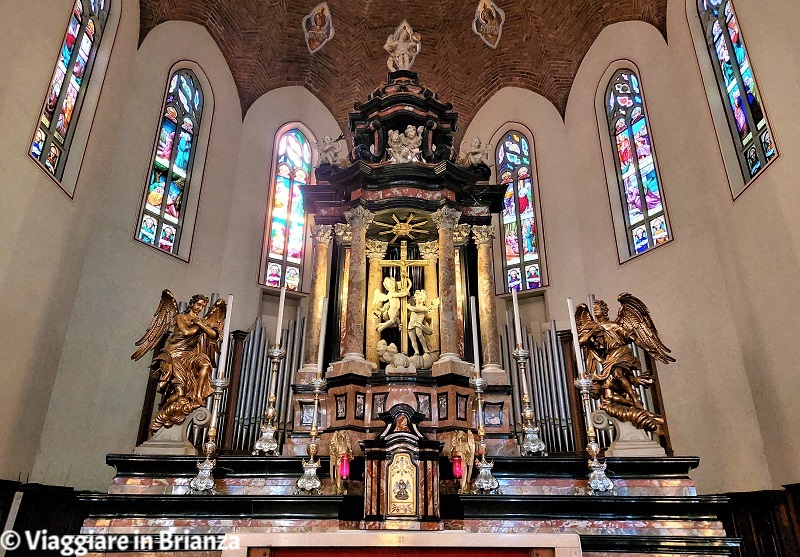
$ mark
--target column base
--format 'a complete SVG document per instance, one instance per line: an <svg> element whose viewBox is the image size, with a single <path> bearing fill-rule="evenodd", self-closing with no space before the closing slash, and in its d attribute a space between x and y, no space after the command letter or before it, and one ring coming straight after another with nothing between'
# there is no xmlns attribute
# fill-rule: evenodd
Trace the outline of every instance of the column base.
<svg viewBox="0 0 800 557"><path fill-rule="evenodd" d="M348 354L340 361L332 363L330 370L326 375L326 378L338 377L343 375L352 374L370 377L374 372L376 368L375 364L371 363L364 359L363 355L357 354L352 355ZM358 358L352 357L348 360L347 356L358 356Z"/></svg>
<svg viewBox="0 0 800 557"><path fill-rule="evenodd" d="M316 377L317 369L317 363L307 363L302 366L295 374L294 383L296 384L309 385L312 379Z"/></svg>
<svg viewBox="0 0 800 557"><path fill-rule="evenodd" d="M461 360L457 354L451 353L444 353L431 367L431 374L435 377L447 374L454 374L468 376L474 374L474 364Z"/></svg>
<svg viewBox="0 0 800 557"><path fill-rule="evenodd" d="M481 374L487 381L489 385L508 385L509 383L508 375L503 368L496 364L487 364L482 367Z"/></svg>

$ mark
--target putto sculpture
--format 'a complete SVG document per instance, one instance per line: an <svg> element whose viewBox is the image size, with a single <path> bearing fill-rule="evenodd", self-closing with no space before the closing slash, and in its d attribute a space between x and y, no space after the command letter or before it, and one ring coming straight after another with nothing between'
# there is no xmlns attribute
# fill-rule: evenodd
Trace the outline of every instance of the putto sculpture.
<svg viewBox="0 0 800 557"><path fill-rule="evenodd" d="M477 166L481 164L488 165L490 145L482 146L482 141L477 136L470 141L468 147L465 139L461 144L461 156L459 159L459 164L464 165Z"/></svg>
<svg viewBox="0 0 800 557"><path fill-rule="evenodd" d="M576 308L575 314L579 343L589 351L586 373L592 381L589 395L593 398L602 400L599 407L609 415L646 431L662 434L665 418L645 409L635 387L648 388L654 384L654 378L648 370L642 371L640 361L628 344L633 343L645 350L659 361L667 364L676 360L669 355L670 351L661 341L648 309L643 302L631 294L624 293L617 296L621 306L615 322L608 318L608 306L603 300L594 301L592 314L585 303Z"/></svg>
<svg viewBox="0 0 800 557"><path fill-rule="evenodd" d="M390 55L387 61L387 65L390 71L406 70L410 70L418 53L421 49L420 34L414 32L411 26L404 20L396 29L393 34L388 36L384 48Z"/></svg>
<svg viewBox="0 0 800 557"><path fill-rule="evenodd" d="M336 141L330 135L324 135L319 143L309 142L312 148L318 151L318 166L323 165L335 165L339 163L339 158L343 148L337 143L343 139L343 134Z"/></svg>
<svg viewBox="0 0 800 557"><path fill-rule="evenodd" d="M205 404L206 400L214 391L211 382L212 371L216 357L221 348L227 304L224 299L218 299L206 314L209 299L200 294L192 296L185 311L181 314L172 292L166 289L162 293L160 303L144 336L135 343L138 348L131 358L136 362L152 349L156 351L151 367L152 373L159 378L158 390L165 396L158 413L150 425L151 432L177 424L182 424L191 413Z"/></svg>
<svg viewBox="0 0 800 557"><path fill-rule="evenodd" d="M424 130L424 126L415 127L409 124L403 133L397 130L390 130L388 133L388 145L389 161L394 164L412 162L422 162L421 152L422 136Z"/></svg>

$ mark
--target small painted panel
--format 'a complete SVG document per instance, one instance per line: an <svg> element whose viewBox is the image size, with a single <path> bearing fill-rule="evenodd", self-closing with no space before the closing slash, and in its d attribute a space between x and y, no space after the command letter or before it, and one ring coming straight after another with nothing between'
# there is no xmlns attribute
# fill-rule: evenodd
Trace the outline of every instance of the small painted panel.
<svg viewBox="0 0 800 557"><path fill-rule="evenodd" d="M417 477L418 471L412 462L411 455L407 453L396 453L387 469L387 479L388 485L387 493L388 499L387 516L416 516L417 484Z"/></svg>
<svg viewBox="0 0 800 557"><path fill-rule="evenodd" d="M309 52L313 54L320 50L326 43L332 39L335 33L333 25L331 12L326 2L318 4L303 20L302 24L306 42Z"/></svg>
<svg viewBox="0 0 800 557"><path fill-rule="evenodd" d="M491 0L480 0L477 6L472 25L472 29L483 41L488 46L494 49L498 46L502 33L505 20L505 12Z"/></svg>

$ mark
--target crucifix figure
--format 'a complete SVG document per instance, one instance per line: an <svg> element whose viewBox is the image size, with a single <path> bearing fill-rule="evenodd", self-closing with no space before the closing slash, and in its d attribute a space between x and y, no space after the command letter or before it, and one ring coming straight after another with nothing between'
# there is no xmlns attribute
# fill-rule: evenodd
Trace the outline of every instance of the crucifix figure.
<svg viewBox="0 0 800 557"><path fill-rule="evenodd" d="M411 282L409 274L409 267L429 267L436 262L429 260L408 260L407 255L408 241L401 241L400 260L382 260L378 262L381 268L397 268L401 271L399 281L393 277L386 277L382 283L387 292L380 289L375 290L373 298L373 316L381 322L375 327L379 333L388 328L396 327L400 330L401 350L402 354L408 354L409 340L407 325L409 318L409 303L408 299L411 293Z"/></svg>

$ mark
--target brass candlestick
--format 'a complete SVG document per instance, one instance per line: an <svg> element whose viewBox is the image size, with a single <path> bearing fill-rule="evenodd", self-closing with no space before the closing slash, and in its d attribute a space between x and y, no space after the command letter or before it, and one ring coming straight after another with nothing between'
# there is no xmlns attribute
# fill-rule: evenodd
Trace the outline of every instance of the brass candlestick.
<svg viewBox="0 0 800 557"><path fill-rule="evenodd" d="M324 391L326 387L326 380L318 375L311 383L314 390L314 406L313 417L310 435L310 440L307 448L308 460L304 459L302 461L303 475L297 480L296 485L300 493L312 494L319 493L321 482L317 474L317 470L320 465L320 461L315 459L318 447L317 440L318 432L318 428L317 424L320 400L320 396Z"/></svg>
<svg viewBox="0 0 800 557"><path fill-rule="evenodd" d="M608 478L606 474L606 464L599 461L597 457L600 450L597 440L596 431L592 423L591 416L592 411L589 396L589 392L592 382L591 378L582 373L575 381L575 385L580 391L586 422L588 443L587 448L590 458L588 464L590 471L588 481L588 485L592 493L612 491L614 487L613 481Z"/></svg>
<svg viewBox="0 0 800 557"><path fill-rule="evenodd" d="M492 493L497 493L499 483L497 479L492 475L493 461L487 461L486 458L487 447L485 441L485 430L483 416L483 403L482 394L484 389L487 385L487 381L477 373L470 380L470 385L475 388L478 417L478 428L475 464L478 470L478 475L474 482L474 488L476 492L481 493L487 492Z"/></svg>
<svg viewBox="0 0 800 557"><path fill-rule="evenodd" d="M523 345L518 343L516 349L513 353L513 356L517 362L518 372L522 386L522 403L521 416L523 420L523 429L524 435L521 448L523 456L533 455L539 453L546 457L546 446L539 436L540 428L535 424L527 382L527 363L531 354L521 346Z"/></svg>
<svg viewBox="0 0 800 557"><path fill-rule="evenodd" d="M271 385L267 408L266 409L260 427L261 435L254 445L252 455L258 455L261 451L265 454L274 454L278 447L278 443L275 437L276 429L275 420L277 416L276 401L276 395L278 376L281 361L286 357L286 351L277 343L268 351L268 355L271 359Z"/></svg>
<svg viewBox="0 0 800 557"><path fill-rule="evenodd" d="M229 380L225 377L219 377L211 380L211 385L215 388L214 393L212 413L206 441L203 445L203 450L206 457L204 461L197 463L198 473L190 482L190 487L193 492L206 492L213 491L215 484L213 473L216 463L215 455L217 431L219 415L219 411L222 395L229 384Z"/></svg>

